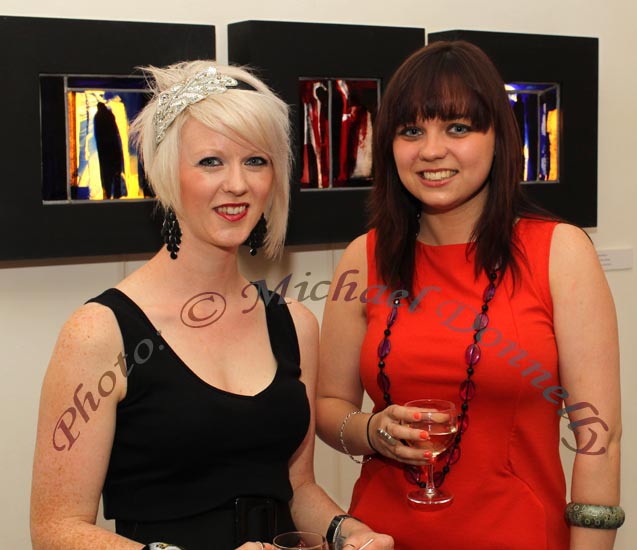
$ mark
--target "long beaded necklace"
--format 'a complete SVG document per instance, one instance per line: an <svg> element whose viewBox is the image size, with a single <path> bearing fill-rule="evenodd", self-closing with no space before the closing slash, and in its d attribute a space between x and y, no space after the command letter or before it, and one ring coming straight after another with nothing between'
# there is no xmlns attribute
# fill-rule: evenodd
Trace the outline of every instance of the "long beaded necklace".
<svg viewBox="0 0 637 550"><path fill-rule="evenodd" d="M489 321L488 313L489 303L494 298L496 290L497 271L491 271L488 275L489 282L483 293L483 304L475 319L473 326L473 342L465 349L464 360L468 367L466 368L467 377L460 385L459 395L462 400L461 411L459 415L459 429L450 448L439 456L438 460L445 463L441 471L435 472L433 481L436 487L441 487L452 465L456 464L460 458L461 453L460 444L462 436L467 430L469 422L468 410L470 401L474 398L476 391L476 386L472 378L475 371L474 367L480 361L481 351L479 344L481 333L487 328ZM392 308L387 318L384 336L377 349L379 372L377 376L377 383L383 394L383 398L387 406L393 404L390 393L390 379L385 371L386 365L385 361L391 350L391 344L390 340L391 330L398 317L398 309L401 304L401 299L397 298L393 300ZM405 465L405 475L408 481L423 488L427 486L421 479L421 470L415 466Z"/></svg>

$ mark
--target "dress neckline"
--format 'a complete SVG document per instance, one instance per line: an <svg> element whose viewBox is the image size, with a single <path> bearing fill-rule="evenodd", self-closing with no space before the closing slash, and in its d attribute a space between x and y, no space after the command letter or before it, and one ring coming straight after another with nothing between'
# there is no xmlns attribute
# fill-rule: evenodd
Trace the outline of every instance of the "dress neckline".
<svg viewBox="0 0 637 550"><path fill-rule="evenodd" d="M475 243L469 242L437 245L425 243L417 239L416 240L416 246L426 250L434 251L437 250L455 250L461 248L466 248ZM523 230L525 224L529 222L529 218L520 217L515 223L513 227L513 235L516 239L518 237L521 229Z"/></svg>
<svg viewBox="0 0 637 550"><path fill-rule="evenodd" d="M188 366L186 362L181 358L166 339L162 336L161 332L153 323L141 307L129 296L125 292L113 286L110 290L119 296L132 307L142 320L161 341L164 350L167 350L175 359L178 365L182 368L199 383L212 391L228 396L239 399L252 399L260 397L270 391L280 374L280 360L275 351L275 347L272 337L270 323L271 319L269 314L267 304L261 291L257 288L260 300L264 301L266 322L266 329L268 332L268 339L272 353L275 359L277 366L275 373L271 381L261 390L255 394L251 395L247 395L235 393L219 388L209 383L204 380Z"/></svg>

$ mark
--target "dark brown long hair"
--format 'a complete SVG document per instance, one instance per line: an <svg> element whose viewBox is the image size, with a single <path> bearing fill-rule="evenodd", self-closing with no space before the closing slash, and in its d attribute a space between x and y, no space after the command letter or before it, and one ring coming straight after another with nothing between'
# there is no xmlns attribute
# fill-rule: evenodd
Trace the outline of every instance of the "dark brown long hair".
<svg viewBox="0 0 637 550"><path fill-rule="evenodd" d="M490 272L499 267L501 275L509 267L515 275L518 270L514 254L513 229L516 218L525 217L552 217L525 197L520 182L523 172L523 159L520 133L501 76L487 55L476 46L464 41L440 42L427 46L413 53L397 70L385 90L374 128L373 155L375 179L369 203L370 226L378 231L375 253L378 274L382 280L394 289L403 289L413 293L415 269L415 242L418 229L417 213L421 211L421 203L406 190L398 176L393 154L393 142L399 127L420 120L469 118L475 131L486 131L493 127L495 135L495 155L489 177L488 193L484 209L473 229L467 254L475 247L475 277L483 270Z"/></svg>

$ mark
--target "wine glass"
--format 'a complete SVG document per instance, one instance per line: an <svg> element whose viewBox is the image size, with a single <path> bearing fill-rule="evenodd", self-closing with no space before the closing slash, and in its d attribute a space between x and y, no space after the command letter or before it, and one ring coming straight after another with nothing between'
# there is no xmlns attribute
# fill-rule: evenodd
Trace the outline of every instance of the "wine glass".
<svg viewBox="0 0 637 550"><path fill-rule="evenodd" d="M300 549L305 550L328 550L327 542L324 536L317 533L301 531L295 531L277 535L273 540L273 544L276 549L285 550L296 550Z"/></svg>
<svg viewBox="0 0 637 550"><path fill-rule="evenodd" d="M428 432L429 438L425 440L413 441L408 441L409 445L431 454L426 466L427 470L426 487L410 491L407 495L407 499L415 506L427 510L434 510L439 506L452 504L453 496L435 487L434 480L434 467L437 457L446 450L453 442L458 430L458 418L455 404L449 401L436 399L420 399L407 402L404 406L418 408L420 413L420 419L409 423L410 427Z"/></svg>

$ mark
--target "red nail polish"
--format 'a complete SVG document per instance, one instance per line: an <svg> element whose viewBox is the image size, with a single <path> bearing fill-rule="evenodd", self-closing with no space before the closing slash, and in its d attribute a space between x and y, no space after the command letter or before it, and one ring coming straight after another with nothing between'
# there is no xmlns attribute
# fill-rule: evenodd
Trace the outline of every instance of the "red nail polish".
<svg viewBox="0 0 637 550"><path fill-rule="evenodd" d="M431 459L433 455L432 451L428 451L430 450L424 452L424 458L429 459Z"/></svg>
<svg viewBox="0 0 637 550"><path fill-rule="evenodd" d="M430 437L428 432L424 430L420 432L419 437L424 440L426 440Z"/></svg>
<svg viewBox="0 0 637 550"><path fill-rule="evenodd" d="M414 415L413 416L414 420L420 420L421 418L421 414L420 412L416 412L412 414Z"/></svg>

